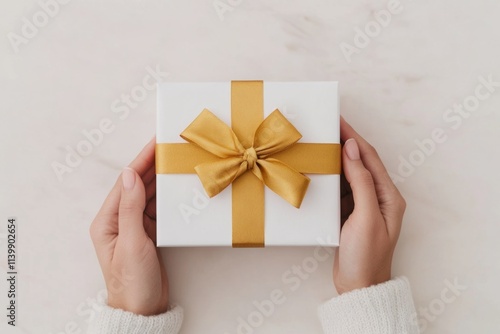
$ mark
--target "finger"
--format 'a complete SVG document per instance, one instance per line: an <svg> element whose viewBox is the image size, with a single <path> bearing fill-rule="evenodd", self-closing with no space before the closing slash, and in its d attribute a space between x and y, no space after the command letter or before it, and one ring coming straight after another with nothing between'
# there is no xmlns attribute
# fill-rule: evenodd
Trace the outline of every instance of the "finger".
<svg viewBox="0 0 500 334"><path fill-rule="evenodd" d="M143 182L135 170L127 167L122 171L122 179L121 196L119 206L119 217L118 221L119 235L123 235L124 237L140 235L144 233L143 220L143 216L146 202L145 199L145 191Z"/></svg>
<svg viewBox="0 0 500 334"><path fill-rule="evenodd" d="M380 215L380 212L377 195L375 189L374 182L371 173L365 167L360 157L359 149L355 139L348 139L343 148L343 166L345 175L347 180L350 184L352 190L354 201L354 209L353 214L360 218L361 222L369 222L373 221L375 215Z"/></svg>
<svg viewBox="0 0 500 334"><path fill-rule="evenodd" d="M342 116L341 119L341 138L344 140L348 140L350 137L355 139L360 151L361 157L367 169L371 171L374 177L377 177L381 181L385 181L389 180L392 185L392 182L388 174L386 169L377 153L371 145L360 135L355 131L349 123L348 124Z"/></svg>
<svg viewBox="0 0 500 334"><path fill-rule="evenodd" d="M388 231L390 236L397 240L401 227L403 214L405 210L406 204L402 196L392 181L375 149L365 140L341 117L341 136L344 140L349 136L353 137L359 145L360 154L363 162L368 170L370 171L374 180L376 190L381 210L386 222Z"/></svg>
<svg viewBox="0 0 500 334"><path fill-rule="evenodd" d="M156 139L154 136L147 145L143 149L135 159L130 163L128 167L134 169L141 177L144 176L147 171L154 165L155 161L155 147Z"/></svg>
<svg viewBox="0 0 500 334"><path fill-rule="evenodd" d="M350 138L354 138L359 148L361 158L365 167L369 170L372 175L378 196L381 202L389 202L394 200L399 194L376 150L347 123L343 117L341 117L341 136L342 140L347 140Z"/></svg>

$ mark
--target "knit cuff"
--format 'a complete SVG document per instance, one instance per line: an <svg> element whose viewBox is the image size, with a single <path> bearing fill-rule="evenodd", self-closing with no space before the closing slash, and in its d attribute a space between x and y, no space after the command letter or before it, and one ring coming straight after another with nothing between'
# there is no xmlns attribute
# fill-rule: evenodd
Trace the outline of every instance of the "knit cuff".
<svg viewBox="0 0 500 334"><path fill-rule="evenodd" d="M325 334L336 333L355 334L353 333L409 334L419 333L418 325L415 317L416 313L409 283L405 277L399 277L384 283L366 288L355 290L333 298L319 307L319 316Z"/></svg>
<svg viewBox="0 0 500 334"><path fill-rule="evenodd" d="M180 330L183 318L183 309L179 306L175 306L168 311L162 314L151 316L138 315L130 312L103 305L102 308L96 315L89 325L87 334L177 334Z"/></svg>

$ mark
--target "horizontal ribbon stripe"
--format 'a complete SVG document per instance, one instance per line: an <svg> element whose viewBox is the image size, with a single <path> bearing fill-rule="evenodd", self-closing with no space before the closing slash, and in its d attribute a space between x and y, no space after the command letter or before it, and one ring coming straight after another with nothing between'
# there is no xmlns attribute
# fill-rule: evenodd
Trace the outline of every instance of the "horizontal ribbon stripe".
<svg viewBox="0 0 500 334"><path fill-rule="evenodd" d="M296 143L285 151L278 152L269 157L279 160L300 172L300 173L311 174L341 174L341 144L317 143Z"/></svg>
<svg viewBox="0 0 500 334"><path fill-rule="evenodd" d="M307 174L341 174L341 144L301 143L296 143L285 151L280 152L270 155L269 158L273 158L281 161L299 172ZM187 143L158 143L156 146L156 170L157 174L196 174L194 167L206 162L214 162L220 159L219 157L206 151L198 146Z"/></svg>
<svg viewBox="0 0 500 334"><path fill-rule="evenodd" d="M220 159L219 157L206 151L199 146L188 143L156 143L156 158L155 165L157 174L196 174L195 169L196 166L206 162L214 162Z"/></svg>

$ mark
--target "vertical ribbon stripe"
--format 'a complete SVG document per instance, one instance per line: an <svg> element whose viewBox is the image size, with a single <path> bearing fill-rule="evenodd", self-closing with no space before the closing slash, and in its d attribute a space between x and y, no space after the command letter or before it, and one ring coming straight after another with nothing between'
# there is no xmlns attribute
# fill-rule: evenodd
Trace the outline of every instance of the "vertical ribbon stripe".
<svg viewBox="0 0 500 334"><path fill-rule="evenodd" d="M252 173L245 173L232 182L232 243L233 247L264 247L264 184ZM231 126L234 132L244 147L247 148L252 147L254 134L264 117L263 106L263 81L252 81L248 82L238 81L233 81L231 84Z"/></svg>

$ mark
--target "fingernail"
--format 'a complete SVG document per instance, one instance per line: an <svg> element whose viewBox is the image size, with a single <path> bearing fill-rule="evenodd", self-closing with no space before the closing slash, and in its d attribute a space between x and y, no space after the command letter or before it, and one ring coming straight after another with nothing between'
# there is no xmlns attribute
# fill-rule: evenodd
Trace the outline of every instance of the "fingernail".
<svg viewBox="0 0 500 334"><path fill-rule="evenodd" d="M134 170L128 167L126 167L123 169L122 176L122 181L124 189L128 190L133 189L133 188L135 184L135 174L136 174Z"/></svg>
<svg viewBox="0 0 500 334"><path fill-rule="evenodd" d="M351 138L347 140L344 145L345 149L347 155L350 160L360 160L360 155L358 146L355 140L356 139Z"/></svg>

